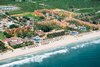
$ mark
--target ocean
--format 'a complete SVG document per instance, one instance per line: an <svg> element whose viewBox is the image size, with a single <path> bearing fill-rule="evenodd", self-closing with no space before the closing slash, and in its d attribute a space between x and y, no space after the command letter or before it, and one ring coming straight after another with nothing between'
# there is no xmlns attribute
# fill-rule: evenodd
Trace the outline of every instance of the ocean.
<svg viewBox="0 0 100 67"><path fill-rule="evenodd" d="M100 38L95 38L97 39L86 40L88 41L83 41L75 43L70 44L66 46L60 47L55 49L42 51L40 53L34 54L29 54L22 56L17 57L8 59L6 60L0 61L0 67L100 67Z"/></svg>

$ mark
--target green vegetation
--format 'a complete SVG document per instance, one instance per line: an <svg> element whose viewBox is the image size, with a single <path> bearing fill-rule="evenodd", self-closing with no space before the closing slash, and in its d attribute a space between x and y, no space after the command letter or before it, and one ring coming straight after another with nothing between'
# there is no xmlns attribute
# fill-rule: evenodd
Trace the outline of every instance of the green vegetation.
<svg viewBox="0 0 100 67"><path fill-rule="evenodd" d="M65 31L61 31L63 32L58 32L52 33L47 35L48 38L51 38L60 36L65 35Z"/></svg>
<svg viewBox="0 0 100 67"><path fill-rule="evenodd" d="M20 7L20 10L17 10L9 12L9 14L18 14L26 12L32 12L36 9L39 9L43 7L39 6L39 4L37 4L29 2L17 2L13 0L0 0L0 5L12 5Z"/></svg>
<svg viewBox="0 0 100 67"><path fill-rule="evenodd" d="M8 50L6 49L8 48L6 48L4 43L1 41L0 42L0 52Z"/></svg>
<svg viewBox="0 0 100 67"><path fill-rule="evenodd" d="M3 14L0 14L0 19L5 18L7 17Z"/></svg>
<svg viewBox="0 0 100 67"><path fill-rule="evenodd" d="M3 32L3 34L4 34L6 38L10 38L14 36L6 32Z"/></svg>
<svg viewBox="0 0 100 67"><path fill-rule="evenodd" d="M53 30L53 27L50 25L45 24L47 25L41 25L37 24L38 29L39 29L45 32L49 32L49 31Z"/></svg>
<svg viewBox="0 0 100 67"><path fill-rule="evenodd" d="M36 25L37 29L41 30L45 32L50 32L52 30L56 29L57 30L62 28L56 24L52 24L51 22L47 22L45 23L40 23L42 24L38 23Z"/></svg>
<svg viewBox="0 0 100 67"><path fill-rule="evenodd" d="M13 24L12 25L11 24L9 28L11 29L20 27L14 24Z"/></svg>
<svg viewBox="0 0 100 67"><path fill-rule="evenodd" d="M25 48L27 46L33 45L35 44L31 41L27 41L29 42L24 42L20 44L14 45L12 46L14 49L24 47Z"/></svg>
<svg viewBox="0 0 100 67"><path fill-rule="evenodd" d="M81 13L91 13L96 11L96 9L90 8L80 8L78 11L78 9L74 12Z"/></svg>
<svg viewBox="0 0 100 67"><path fill-rule="evenodd" d="M54 0L30 0L32 1L28 0L23 0L20 2L19 2L15 0L0 0L0 5L12 5L20 7L20 9L18 10L10 11L9 14L19 14L27 12L33 12L34 10L46 8L44 9L48 8L49 9L56 8L63 9L71 11L78 13L81 13L81 15L77 18L83 20L83 21L87 21L95 24L99 24L98 23L100 20L98 19L100 16L100 14L96 13L100 10L100 6L99 3L100 5L100 0L78 0L80 1L74 0L56 0L58 1ZM26 14L23 16L31 17L35 17L31 14ZM44 18L42 17L37 17L37 20L41 20ZM63 18L60 18L62 17L58 18L60 20ZM2 17L4 17L3 14ZM82 15L83 14L85 15Z"/></svg>
<svg viewBox="0 0 100 67"><path fill-rule="evenodd" d="M30 14L25 14L24 16L30 17L34 17L34 15Z"/></svg>
<svg viewBox="0 0 100 67"><path fill-rule="evenodd" d="M76 18L81 20L89 22L95 24L100 24L100 13L98 12L99 13L92 12L94 13L83 14L83 13L78 16L76 16Z"/></svg>
<svg viewBox="0 0 100 67"><path fill-rule="evenodd" d="M34 2L29 2L29 0L20 2L16 2L15 0L0 0L0 5L14 5L20 7L20 10L12 11L11 10L10 14L17 14L25 12L32 12L37 9L50 8L58 8L72 11L81 12L85 13L88 12L95 11L95 12L99 10L100 10L100 4L99 6L100 2L99 0L78 0L80 1L74 0L56 0L58 1L54 0L31 0ZM77 10L77 9L81 9L78 11ZM92 6L92 10L91 8ZM88 9L89 8L91 9Z"/></svg>
<svg viewBox="0 0 100 67"><path fill-rule="evenodd" d="M76 26L74 27L78 27L76 29L69 27L65 30L77 31L81 33L84 32L90 31L91 27L90 26L81 24L75 21L69 21L70 24L74 24ZM78 28L80 27L80 26L86 28L82 30ZM86 29L86 30L85 31L85 29Z"/></svg>
<svg viewBox="0 0 100 67"><path fill-rule="evenodd" d="M75 21L69 21L70 24L80 25L82 24L80 24Z"/></svg>
<svg viewBox="0 0 100 67"><path fill-rule="evenodd" d="M18 37L25 38L26 37L31 38L33 36L33 32L31 31L27 31L29 32L21 32L17 34Z"/></svg>
<svg viewBox="0 0 100 67"><path fill-rule="evenodd" d="M11 31L7 30L9 32L0 32L0 40L2 40L6 38L10 38L14 36L19 37L25 39L25 38L29 38L29 39L38 34L34 31L41 30L44 32L49 32L55 30L59 30L63 29L65 31L56 32L58 31L52 32L53 33L47 35L48 38L51 38L63 35L67 34L65 33L71 31L76 31L80 33L90 31L90 29L95 28L95 30L99 28L94 27L90 27L92 26L87 24L89 22L95 24L95 25L100 24L100 0L23 0L20 2L19 2L15 0L0 0L0 5L9 5L16 6L20 8L19 10L9 11L11 12L0 13L0 21L3 18L7 19L8 21L12 21L16 24L13 24L9 26L10 30ZM67 12L68 11L55 12L51 11L46 13L46 11L45 10L41 13L45 14L42 16L35 16L35 14L33 14L34 10L46 9L55 9L57 8L67 10L72 12L68 12L68 15L71 15L72 18L69 19L69 21L67 21L67 17L69 17L70 16L66 16ZM24 43L13 45L9 45L14 48L14 49L23 47L33 45L35 44L31 41L26 41L28 42L22 42ZM4 43L0 41L0 52L3 51L4 51L8 48L6 48ZM84 23L76 21L79 19L79 21L87 21L87 23L86 24L82 24ZM74 17L70 14L75 14L75 16ZM44 34L39 36L41 36L41 37L46 35ZM39 14L37 10L37 15ZM17 28L18 29L13 29L13 28ZM28 26L27 28L25 27ZM75 20L76 18L77 20Z"/></svg>
<svg viewBox="0 0 100 67"><path fill-rule="evenodd" d="M0 32L0 40L2 40L6 38L4 34L2 33L4 32Z"/></svg>

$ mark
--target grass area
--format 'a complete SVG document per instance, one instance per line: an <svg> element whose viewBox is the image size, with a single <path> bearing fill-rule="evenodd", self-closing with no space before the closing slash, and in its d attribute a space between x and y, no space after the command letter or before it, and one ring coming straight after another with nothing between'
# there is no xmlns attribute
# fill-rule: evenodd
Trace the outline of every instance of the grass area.
<svg viewBox="0 0 100 67"><path fill-rule="evenodd" d="M21 13L17 14L11 15L14 16L22 16L33 17L33 12L25 12L23 13L19 14Z"/></svg>
<svg viewBox="0 0 100 67"><path fill-rule="evenodd" d="M29 14L25 14L22 16L33 17L34 17L34 14L33 16L30 12Z"/></svg>
<svg viewBox="0 0 100 67"><path fill-rule="evenodd" d="M96 11L92 8L82 8L84 9L79 9L74 12L81 13L87 13L94 12Z"/></svg>
<svg viewBox="0 0 100 67"><path fill-rule="evenodd" d="M19 7L20 7L20 10L11 11L10 14L18 14L26 12L32 12L36 9L40 9L41 7L42 6L37 6L37 4L30 3L26 2L22 3L18 3L14 4Z"/></svg>
<svg viewBox="0 0 100 67"><path fill-rule="evenodd" d="M17 14L25 12L32 12L37 9L50 8L58 8L62 9L69 10L73 8L80 9L80 11L77 12L84 12L82 13L87 12L91 12L91 10L96 11L100 10L100 4L99 6L100 2L99 0L31 0L34 2L16 2L13 0L0 0L0 5L14 5L19 7L22 9L15 11L11 11L10 14ZM87 9L83 9L81 10L81 8L87 8ZM92 9L88 9L89 8L94 8Z"/></svg>
<svg viewBox="0 0 100 67"><path fill-rule="evenodd" d="M2 32L0 32L0 40L2 40L6 38Z"/></svg>

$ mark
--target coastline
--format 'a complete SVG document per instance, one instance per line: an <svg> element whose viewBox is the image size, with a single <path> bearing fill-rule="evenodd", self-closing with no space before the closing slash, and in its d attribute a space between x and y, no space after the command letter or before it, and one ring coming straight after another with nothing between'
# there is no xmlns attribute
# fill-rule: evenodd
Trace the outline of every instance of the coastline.
<svg viewBox="0 0 100 67"><path fill-rule="evenodd" d="M94 32L83 33L75 36L67 35L65 36L61 39L57 41L51 42L49 44L43 45L37 47L29 48L23 49L25 50L19 49L15 49L13 52L9 51L5 53L2 55L0 55L0 61L6 59L14 57L28 54L38 52L44 50L46 50L59 47L63 46L76 42L78 42L90 39L98 37L100 37L100 31L92 31Z"/></svg>

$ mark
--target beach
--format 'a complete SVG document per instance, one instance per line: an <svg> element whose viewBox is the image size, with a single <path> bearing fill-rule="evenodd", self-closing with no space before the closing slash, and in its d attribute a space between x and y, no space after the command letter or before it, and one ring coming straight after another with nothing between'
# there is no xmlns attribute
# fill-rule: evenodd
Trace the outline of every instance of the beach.
<svg viewBox="0 0 100 67"><path fill-rule="evenodd" d="M76 42L78 42L90 39L98 37L100 37L100 31L94 31L92 32L84 33L77 35L74 36L70 35L65 35L58 40L48 43L50 44L40 45L36 47L23 49L19 48L21 49L16 49L12 52L13 51L9 51L5 53L2 55L0 55L0 60L2 60L14 57L23 55L31 53L35 53L40 51L47 50L59 47L63 46Z"/></svg>

